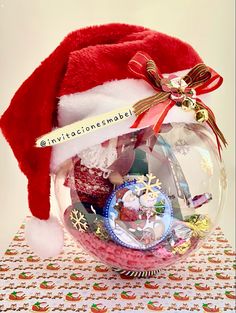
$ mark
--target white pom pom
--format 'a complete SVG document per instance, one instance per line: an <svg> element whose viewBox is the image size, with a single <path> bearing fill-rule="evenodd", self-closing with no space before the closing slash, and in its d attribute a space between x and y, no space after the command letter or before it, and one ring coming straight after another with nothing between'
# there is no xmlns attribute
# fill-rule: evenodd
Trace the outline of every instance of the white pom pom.
<svg viewBox="0 0 236 313"><path fill-rule="evenodd" d="M58 255L62 250L64 242L64 235L62 227L56 217L51 217L47 220L43 220L33 217L32 217L26 222L25 231L26 240L31 249L39 256L43 258L52 257Z"/></svg>

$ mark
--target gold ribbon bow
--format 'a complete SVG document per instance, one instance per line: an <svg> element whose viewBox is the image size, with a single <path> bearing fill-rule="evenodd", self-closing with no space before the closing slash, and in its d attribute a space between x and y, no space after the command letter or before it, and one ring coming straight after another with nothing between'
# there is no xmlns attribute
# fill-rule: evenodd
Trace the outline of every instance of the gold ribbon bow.
<svg viewBox="0 0 236 313"><path fill-rule="evenodd" d="M213 113L210 108L205 105L197 96L206 93L210 92L216 89L222 84L223 78L209 67L202 63L198 64L191 69L185 76L181 77L171 75L165 79L150 56L143 52L138 52L130 61L128 65L129 69L136 76L145 80L157 91L155 95L149 97L138 102L133 106L133 110L137 118L132 126L133 128L150 126L154 124L153 129L155 133L158 133L164 119L168 112L174 105L181 106L185 111L194 110L196 120L201 123L206 121L215 134L219 153L219 155L222 148L220 141L226 146L227 144L225 137L218 127ZM155 118L155 123L153 123L153 118Z"/></svg>

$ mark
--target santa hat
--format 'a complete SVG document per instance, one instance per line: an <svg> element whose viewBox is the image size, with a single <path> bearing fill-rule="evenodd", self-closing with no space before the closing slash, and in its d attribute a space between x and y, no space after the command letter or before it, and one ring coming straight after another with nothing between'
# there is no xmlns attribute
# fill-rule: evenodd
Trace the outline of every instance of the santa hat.
<svg viewBox="0 0 236 313"><path fill-rule="evenodd" d="M40 65L22 85L15 94L8 108L1 118L1 128L19 163L19 166L28 179L28 193L29 207L34 217L25 228L29 243L37 253L43 256L51 256L57 254L63 247L63 234L59 224L54 218L50 217L50 172L54 172L60 163L78 153L83 149L121 134L133 131L130 127L134 121L133 116L128 119L110 127L109 131L102 129L97 130L96 135L90 134L52 147L39 148L35 147L35 139L49 132L55 127L59 127L133 103L155 94L155 90L144 80L137 78L128 68L127 64L137 51L143 51L151 56L162 73L179 73L183 74L202 61L199 56L190 45L170 36L139 26L120 24L110 24L98 26L88 27L71 33L65 38L48 58L43 61ZM165 122L174 121L193 121L193 112L186 113L176 106L167 115Z"/></svg>
<svg viewBox="0 0 236 313"><path fill-rule="evenodd" d="M131 190L127 188L123 188L116 191L116 199L119 200L119 199L123 200L127 195L132 194L132 190Z"/></svg>

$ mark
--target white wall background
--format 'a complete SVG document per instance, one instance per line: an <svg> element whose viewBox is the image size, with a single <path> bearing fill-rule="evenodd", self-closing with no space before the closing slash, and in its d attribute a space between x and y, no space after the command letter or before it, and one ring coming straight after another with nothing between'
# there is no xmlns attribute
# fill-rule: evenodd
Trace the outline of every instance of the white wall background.
<svg viewBox="0 0 236 313"><path fill-rule="evenodd" d="M177 37L192 44L208 65L212 67L224 77L224 85L213 94L214 112L218 118L219 124L229 142L229 148L223 153L229 178L229 189L226 203L220 222L228 239L234 245L234 206L234 174L235 170L234 157L234 135L235 131L234 110L234 93L235 89L234 74L234 0L111 0L36 0L0 0L0 114L2 114L9 104L11 98L22 82L26 79L45 57L49 55L68 32L85 26L113 22L122 22L142 25ZM19 170L15 159L8 145L0 133L0 176L0 255L5 250L24 217L29 214L27 202L26 179Z"/></svg>

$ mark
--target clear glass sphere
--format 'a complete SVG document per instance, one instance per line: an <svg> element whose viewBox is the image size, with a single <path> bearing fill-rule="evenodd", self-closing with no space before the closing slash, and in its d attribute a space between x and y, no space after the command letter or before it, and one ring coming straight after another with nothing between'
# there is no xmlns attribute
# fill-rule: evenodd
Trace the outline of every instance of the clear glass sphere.
<svg viewBox="0 0 236 313"><path fill-rule="evenodd" d="M97 259L113 268L136 272L153 271L177 262L199 247L210 234L216 224L219 213L222 208L227 181L224 167L219 158L218 152L212 135L202 124L192 124L176 123L163 125L158 135L154 134L150 128L145 129L117 137L82 151L77 155L61 164L55 176L55 190L63 223L68 231L83 248Z"/></svg>

